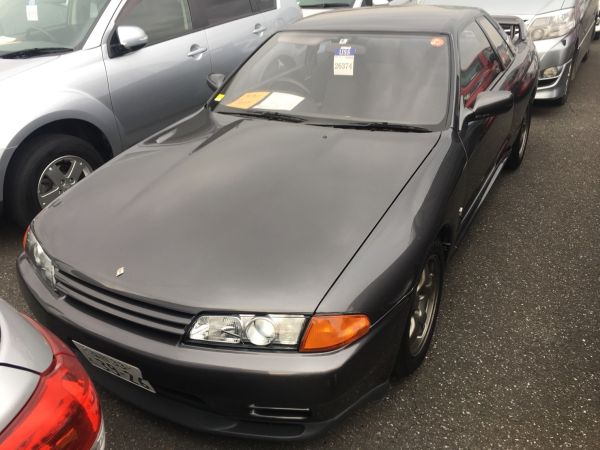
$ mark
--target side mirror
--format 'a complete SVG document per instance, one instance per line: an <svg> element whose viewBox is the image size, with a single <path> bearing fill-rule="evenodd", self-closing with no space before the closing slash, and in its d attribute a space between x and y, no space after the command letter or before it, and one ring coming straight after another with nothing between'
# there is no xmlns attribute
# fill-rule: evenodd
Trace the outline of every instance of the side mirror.
<svg viewBox="0 0 600 450"><path fill-rule="evenodd" d="M472 110L467 113L463 121L464 124L474 121L498 115L510 111L514 103L513 93L509 91L501 91L499 92L483 92L478 95Z"/></svg>
<svg viewBox="0 0 600 450"><path fill-rule="evenodd" d="M210 88L214 91L216 91L222 87L224 83L226 77L224 74L216 73L212 73L214 74L210 74L207 78L207 83Z"/></svg>
<svg viewBox="0 0 600 450"><path fill-rule="evenodd" d="M135 26L119 26L117 29L117 35L119 44L126 50L130 52L138 50L142 48L147 45L148 41L148 37L144 30L139 27Z"/></svg>

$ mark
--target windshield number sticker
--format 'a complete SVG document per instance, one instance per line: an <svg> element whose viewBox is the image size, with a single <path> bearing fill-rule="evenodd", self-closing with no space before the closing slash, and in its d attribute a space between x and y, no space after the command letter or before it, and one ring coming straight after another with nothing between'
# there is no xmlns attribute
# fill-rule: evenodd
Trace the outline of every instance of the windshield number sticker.
<svg viewBox="0 0 600 450"><path fill-rule="evenodd" d="M341 47L335 50L334 61L334 76L354 76L354 71L355 49L351 47Z"/></svg>
<svg viewBox="0 0 600 450"><path fill-rule="evenodd" d="M38 7L36 3L36 0L29 0L26 6L26 18L28 22L35 22L39 21L38 12Z"/></svg>

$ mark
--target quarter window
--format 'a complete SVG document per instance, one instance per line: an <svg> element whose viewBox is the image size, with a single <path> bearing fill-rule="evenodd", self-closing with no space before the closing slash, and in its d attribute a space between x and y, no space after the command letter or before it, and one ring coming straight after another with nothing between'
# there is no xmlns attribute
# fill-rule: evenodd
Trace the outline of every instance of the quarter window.
<svg viewBox="0 0 600 450"><path fill-rule="evenodd" d="M490 40L494 46L504 66L507 67L511 63L513 59L513 55L506 41L501 34L507 34L503 32L500 33L497 29L486 17L479 19L479 23Z"/></svg>
<svg viewBox="0 0 600 450"><path fill-rule="evenodd" d="M276 8L276 0L251 0L251 2L252 8L254 13L260 13L268 11L273 10Z"/></svg>
<svg viewBox="0 0 600 450"><path fill-rule="evenodd" d="M151 45L178 37L192 31L191 18L187 2L187 0L129 0L122 10L117 22L117 26L135 26L139 27L145 31L149 38L148 43Z"/></svg>
<svg viewBox="0 0 600 450"><path fill-rule="evenodd" d="M251 2L250 0L189 0L194 22L196 28L203 28L215 26L242 18L250 16L254 14ZM260 1L255 1L257 5L272 2Z"/></svg>
<svg viewBox="0 0 600 450"><path fill-rule="evenodd" d="M459 45L461 72L460 77L461 93L465 107L472 108L479 93L487 90L497 77L502 71L500 61L485 35L479 26L474 21L462 31L459 37Z"/></svg>

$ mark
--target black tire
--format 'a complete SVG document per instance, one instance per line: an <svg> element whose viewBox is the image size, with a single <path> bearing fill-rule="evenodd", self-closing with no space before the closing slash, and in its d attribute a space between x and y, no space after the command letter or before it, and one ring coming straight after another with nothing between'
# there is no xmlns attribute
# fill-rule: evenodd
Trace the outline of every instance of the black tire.
<svg viewBox="0 0 600 450"><path fill-rule="evenodd" d="M531 118L531 107L528 107L519 131L519 135L513 144L509 157L505 166L507 169L514 170L520 166L524 158L530 132Z"/></svg>
<svg viewBox="0 0 600 450"><path fill-rule="evenodd" d="M70 155L80 158L93 170L101 166L104 161L95 147L88 142L80 138L62 134L47 134L33 137L22 145L18 150L9 168L5 194L8 217L18 226L25 228L33 218L42 208L38 199L38 184L45 169L51 163L59 158Z"/></svg>
<svg viewBox="0 0 600 450"><path fill-rule="evenodd" d="M557 99L556 101L556 105L560 106L564 106L568 101L570 91L571 87L571 84L574 78L574 66L576 59L577 53L573 58L572 63L569 68L569 72L567 80L566 90L563 96Z"/></svg>
<svg viewBox="0 0 600 450"><path fill-rule="evenodd" d="M421 283L417 280L411 299L411 306L401 345L393 373L393 377L401 377L406 376L414 372L422 363L425 358L431 343L434 332L442 296L445 264L445 254L441 242L436 241L431 247L426 258L422 270L418 273L422 275L432 258L436 260L437 273L434 277L436 281L435 287L433 289L437 297L432 309L431 320L426 333L422 333L422 339L416 350L412 347L414 342L411 338L411 324L419 302L417 291L418 287Z"/></svg>

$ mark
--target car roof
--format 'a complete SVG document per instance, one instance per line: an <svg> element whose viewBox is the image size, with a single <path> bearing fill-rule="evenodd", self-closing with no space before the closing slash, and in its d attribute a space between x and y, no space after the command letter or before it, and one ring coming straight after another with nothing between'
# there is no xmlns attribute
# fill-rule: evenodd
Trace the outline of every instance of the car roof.
<svg viewBox="0 0 600 450"><path fill-rule="evenodd" d="M287 30L306 31L342 31L346 32L355 31L374 31L430 33L438 33L455 35L476 18L482 15L484 11L478 8L449 6L414 5L406 6L383 6L355 9L346 9L339 11L324 13L308 17L291 26Z"/></svg>

